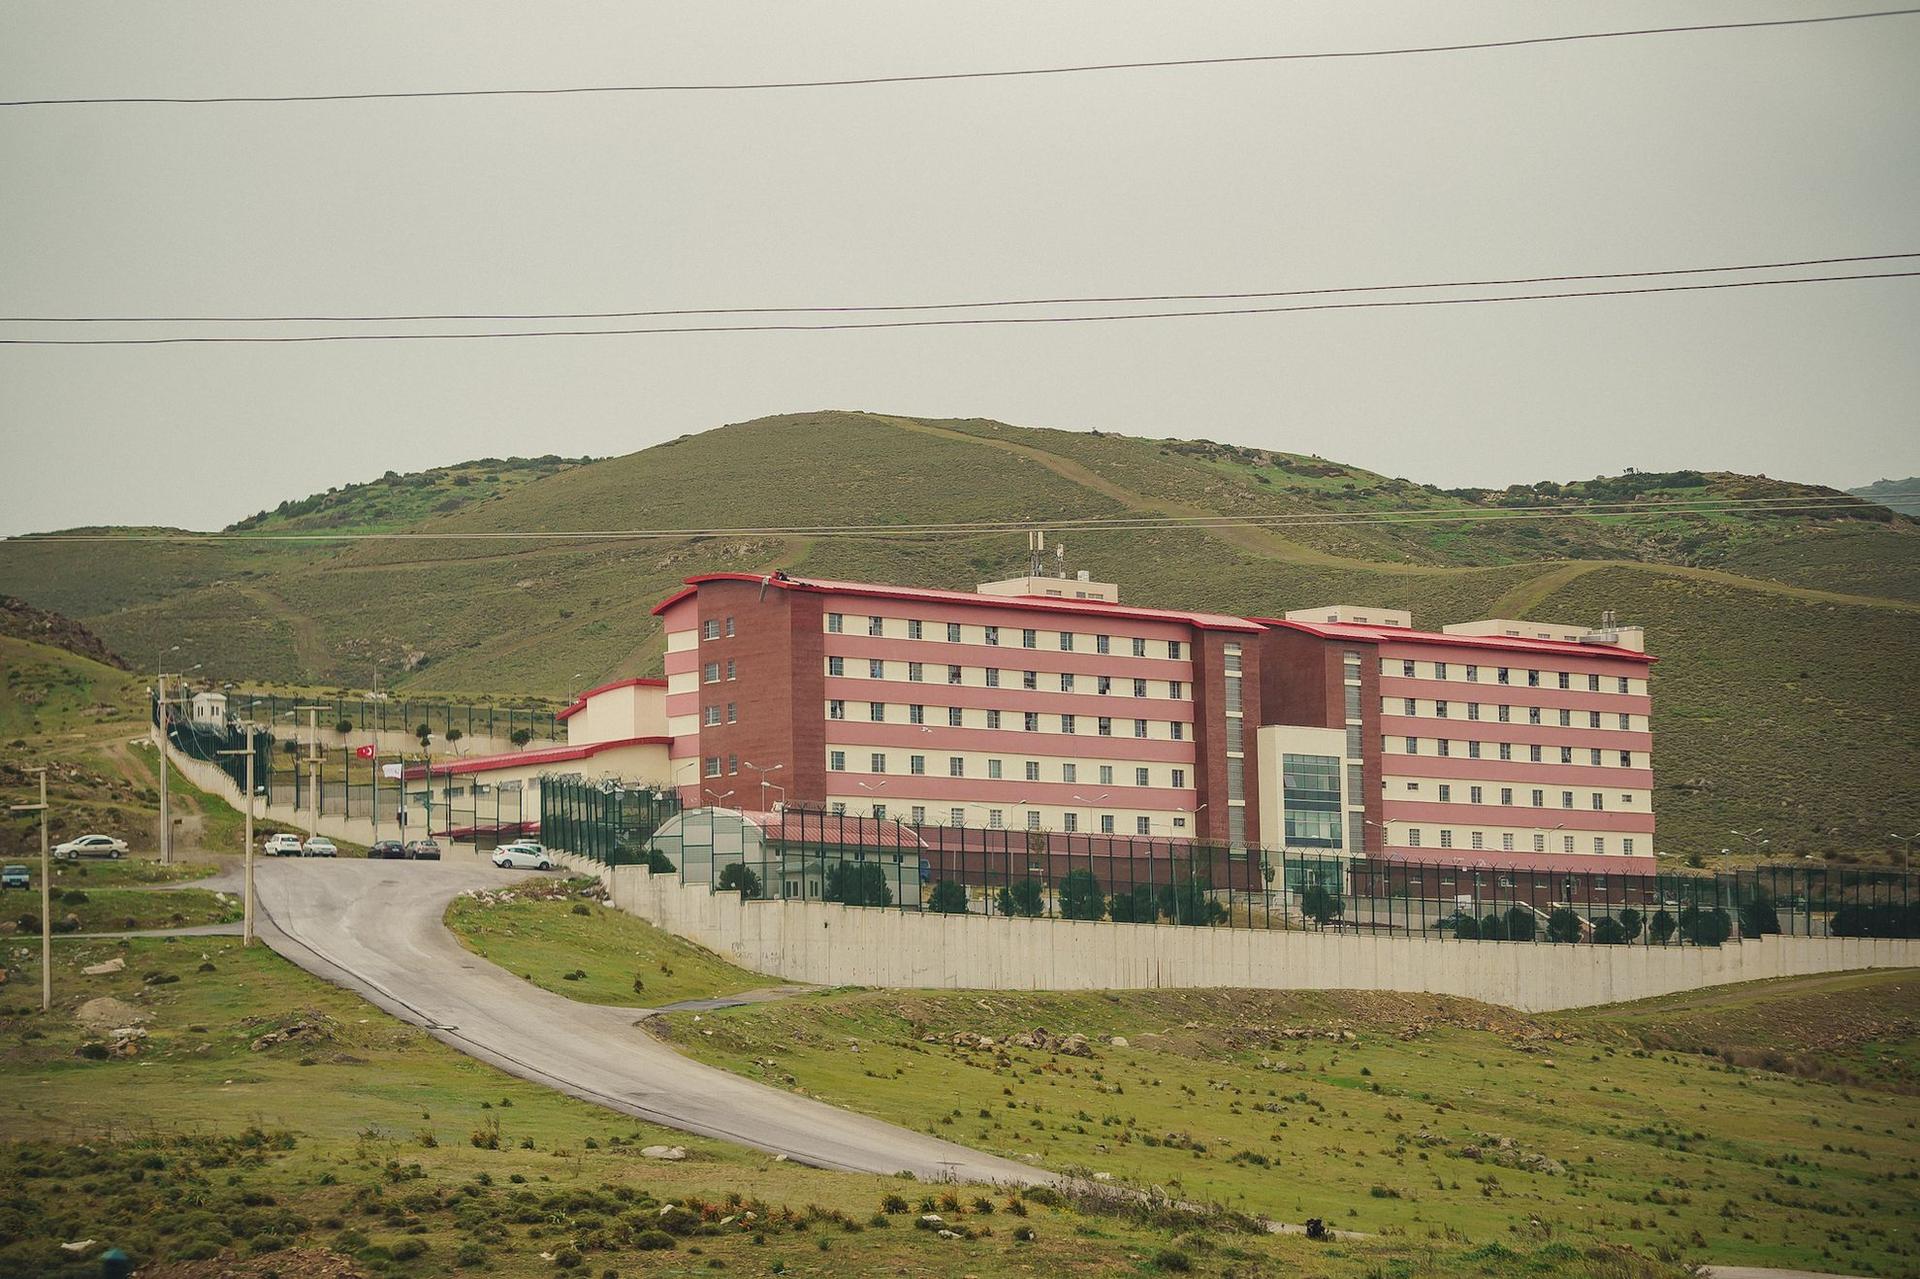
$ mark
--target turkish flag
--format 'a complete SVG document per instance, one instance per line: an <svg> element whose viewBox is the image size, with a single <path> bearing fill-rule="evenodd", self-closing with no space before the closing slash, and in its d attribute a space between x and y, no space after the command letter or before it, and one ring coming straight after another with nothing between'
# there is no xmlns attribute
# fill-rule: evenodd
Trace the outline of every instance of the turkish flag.
<svg viewBox="0 0 1920 1279"><path fill-rule="evenodd" d="M357 758L366 759L373 759L376 753L376 748L371 745L363 745L355 749L355 754Z"/></svg>

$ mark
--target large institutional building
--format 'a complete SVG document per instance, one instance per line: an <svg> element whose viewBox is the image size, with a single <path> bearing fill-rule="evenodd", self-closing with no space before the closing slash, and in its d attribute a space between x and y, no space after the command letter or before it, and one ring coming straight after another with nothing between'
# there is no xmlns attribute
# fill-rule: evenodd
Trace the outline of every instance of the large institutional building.
<svg viewBox="0 0 1920 1279"><path fill-rule="evenodd" d="M666 686L628 681L584 696L568 728L597 721L600 699L619 699L618 737L637 744L666 739L666 768L686 805L768 810L776 801L913 823L1145 836L1333 855L1572 870L1649 871L1654 854L1647 653L1638 628L1590 630L1499 619L1419 632L1404 611L1336 606L1254 618L1123 605L1113 584L1042 575L984 584L974 593L719 572L697 577L654 609L666 628Z"/></svg>

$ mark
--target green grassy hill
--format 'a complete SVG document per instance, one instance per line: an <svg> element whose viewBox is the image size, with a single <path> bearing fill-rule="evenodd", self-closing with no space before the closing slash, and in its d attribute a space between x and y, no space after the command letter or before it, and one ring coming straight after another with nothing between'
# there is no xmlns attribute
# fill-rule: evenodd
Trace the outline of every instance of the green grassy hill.
<svg viewBox="0 0 1920 1279"><path fill-rule="evenodd" d="M1920 477L1910 477L1902 480L1882 479L1871 484L1850 489L1850 493L1883 503L1890 509L1912 516L1920 516Z"/></svg>
<svg viewBox="0 0 1920 1279"><path fill-rule="evenodd" d="M958 587L1020 569L1024 540L1015 535L858 538L809 532L828 525L1227 514L1272 521L1263 527L1066 534L1072 565L1119 582L1133 601L1265 613L1336 600L1410 607L1423 627L1497 614L1592 622L1605 607L1648 627L1658 655L1656 713L1664 845L1715 852L1733 825L1769 824L1777 850L1884 856L1891 832L1920 830L1920 680L1920 524L1889 511L1684 513L1687 500L1818 499L1838 491L1722 472L1639 474L1498 490L1442 490L1318 457L1177 438L1152 439L851 412L820 412L738 423L602 462L480 462L321 494L242 523L258 531L397 530L499 534L703 528L705 536L346 543L0 543L0 589L83 620L139 668L178 644L172 663L218 677L460 694L560 695L586 681L658 672L661 640L649 607L690 573L727 568ZM1642 502L1630 512L1578 517L1581 509Z"/></svg>

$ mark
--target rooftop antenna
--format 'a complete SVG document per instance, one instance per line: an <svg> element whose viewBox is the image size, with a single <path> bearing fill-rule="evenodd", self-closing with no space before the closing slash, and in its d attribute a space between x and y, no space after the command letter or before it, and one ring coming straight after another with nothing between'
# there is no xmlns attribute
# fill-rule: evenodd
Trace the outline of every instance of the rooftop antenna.
<svg viewBox="0 0 1920 1279"><path fill-rule="evenodd" d="M1056 576L1062 578L1067 576L1064 561L1066 551L1063 544L1056 543L1055 549L1056 571Z"/></svg>
<svg viewBox="0 0 1920 1279"><path fill-rule="evenodd" d="M1043 575L1043 562L1045 550L1045 530L1030 530L1028 536L1029 564L1029 577L1038 577Z"/></svg>

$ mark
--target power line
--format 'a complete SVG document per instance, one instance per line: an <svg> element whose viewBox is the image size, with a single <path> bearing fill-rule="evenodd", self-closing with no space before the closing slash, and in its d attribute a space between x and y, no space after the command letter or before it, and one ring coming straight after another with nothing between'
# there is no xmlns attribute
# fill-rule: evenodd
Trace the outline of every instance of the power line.
<svg viewBox="0 0 1920 1279"><path fill-rule="evenodd" d="M792 90L1050 76L1324 60L1343 60L1499 50L1531 46L1664 35L1803 26L1920 15L1920 7L1811 17L1614 30L1420 46L1104 63L996 70L778 81L555 86L530 88L389 91L285 95L159 96L101 96L0 101L0 107L87 105L195 105L297 103L415 99Z"/></svg>
<svg viewBox="0 0 1920 1279"><path fill-rule="evenodd" d="M926 303L728 307L591 312L256 315L222 316L0 316L0 323L146 324L151 323L357 323L600 320L712 315L795 314L834 314L975 309L1069 305L1238 300L1422 290L1512 286L1801 268L1920 257L1920 251L1861 255L1686 268L1291 289L1283 290L1143 295L1069 296Z"/></svg>
<svg viewBox="0 0 1920 1279"><path fill-rule="evenodd" d="M193 532L50 534L7 539L16 546L50 543L250 543L527 541L603 541L772 536L891 538L949 536L987 536L1039 528L1076 534L1368 526L1448 522L1498 522L1661 515L1795 514L1880 508L1883 502L1849 495L1811 495L1801 498L1746 499L1694 500L1679 510L1670 502L1617 503L1565 508L1407 508L1402 511L1234 517L1091 517L1083 521L1029 520L930 525L860 525L729 528L402 532L197 533ZM1916 492L1881 495L1890 498L1920 495Z"/></svg>
<svg viewBox="0 0 1920 1279"><path fill-rule="evenodd" d="M1006 316L846 322L819 324L776 323L595 329L522 330L494 332L375 333L261 336L229 335L141 338L0 338L0 346L153 346L199 344L299 344L363 342L453 341L757 332L809 332L975 326L1059 324L1235 316L1347 310L1450 306L1658 294L1915 277L1920 271L1885 272L1617 289L1523 294L1488 297L1384 300L1196 310L1045 316Z"/></svg>

